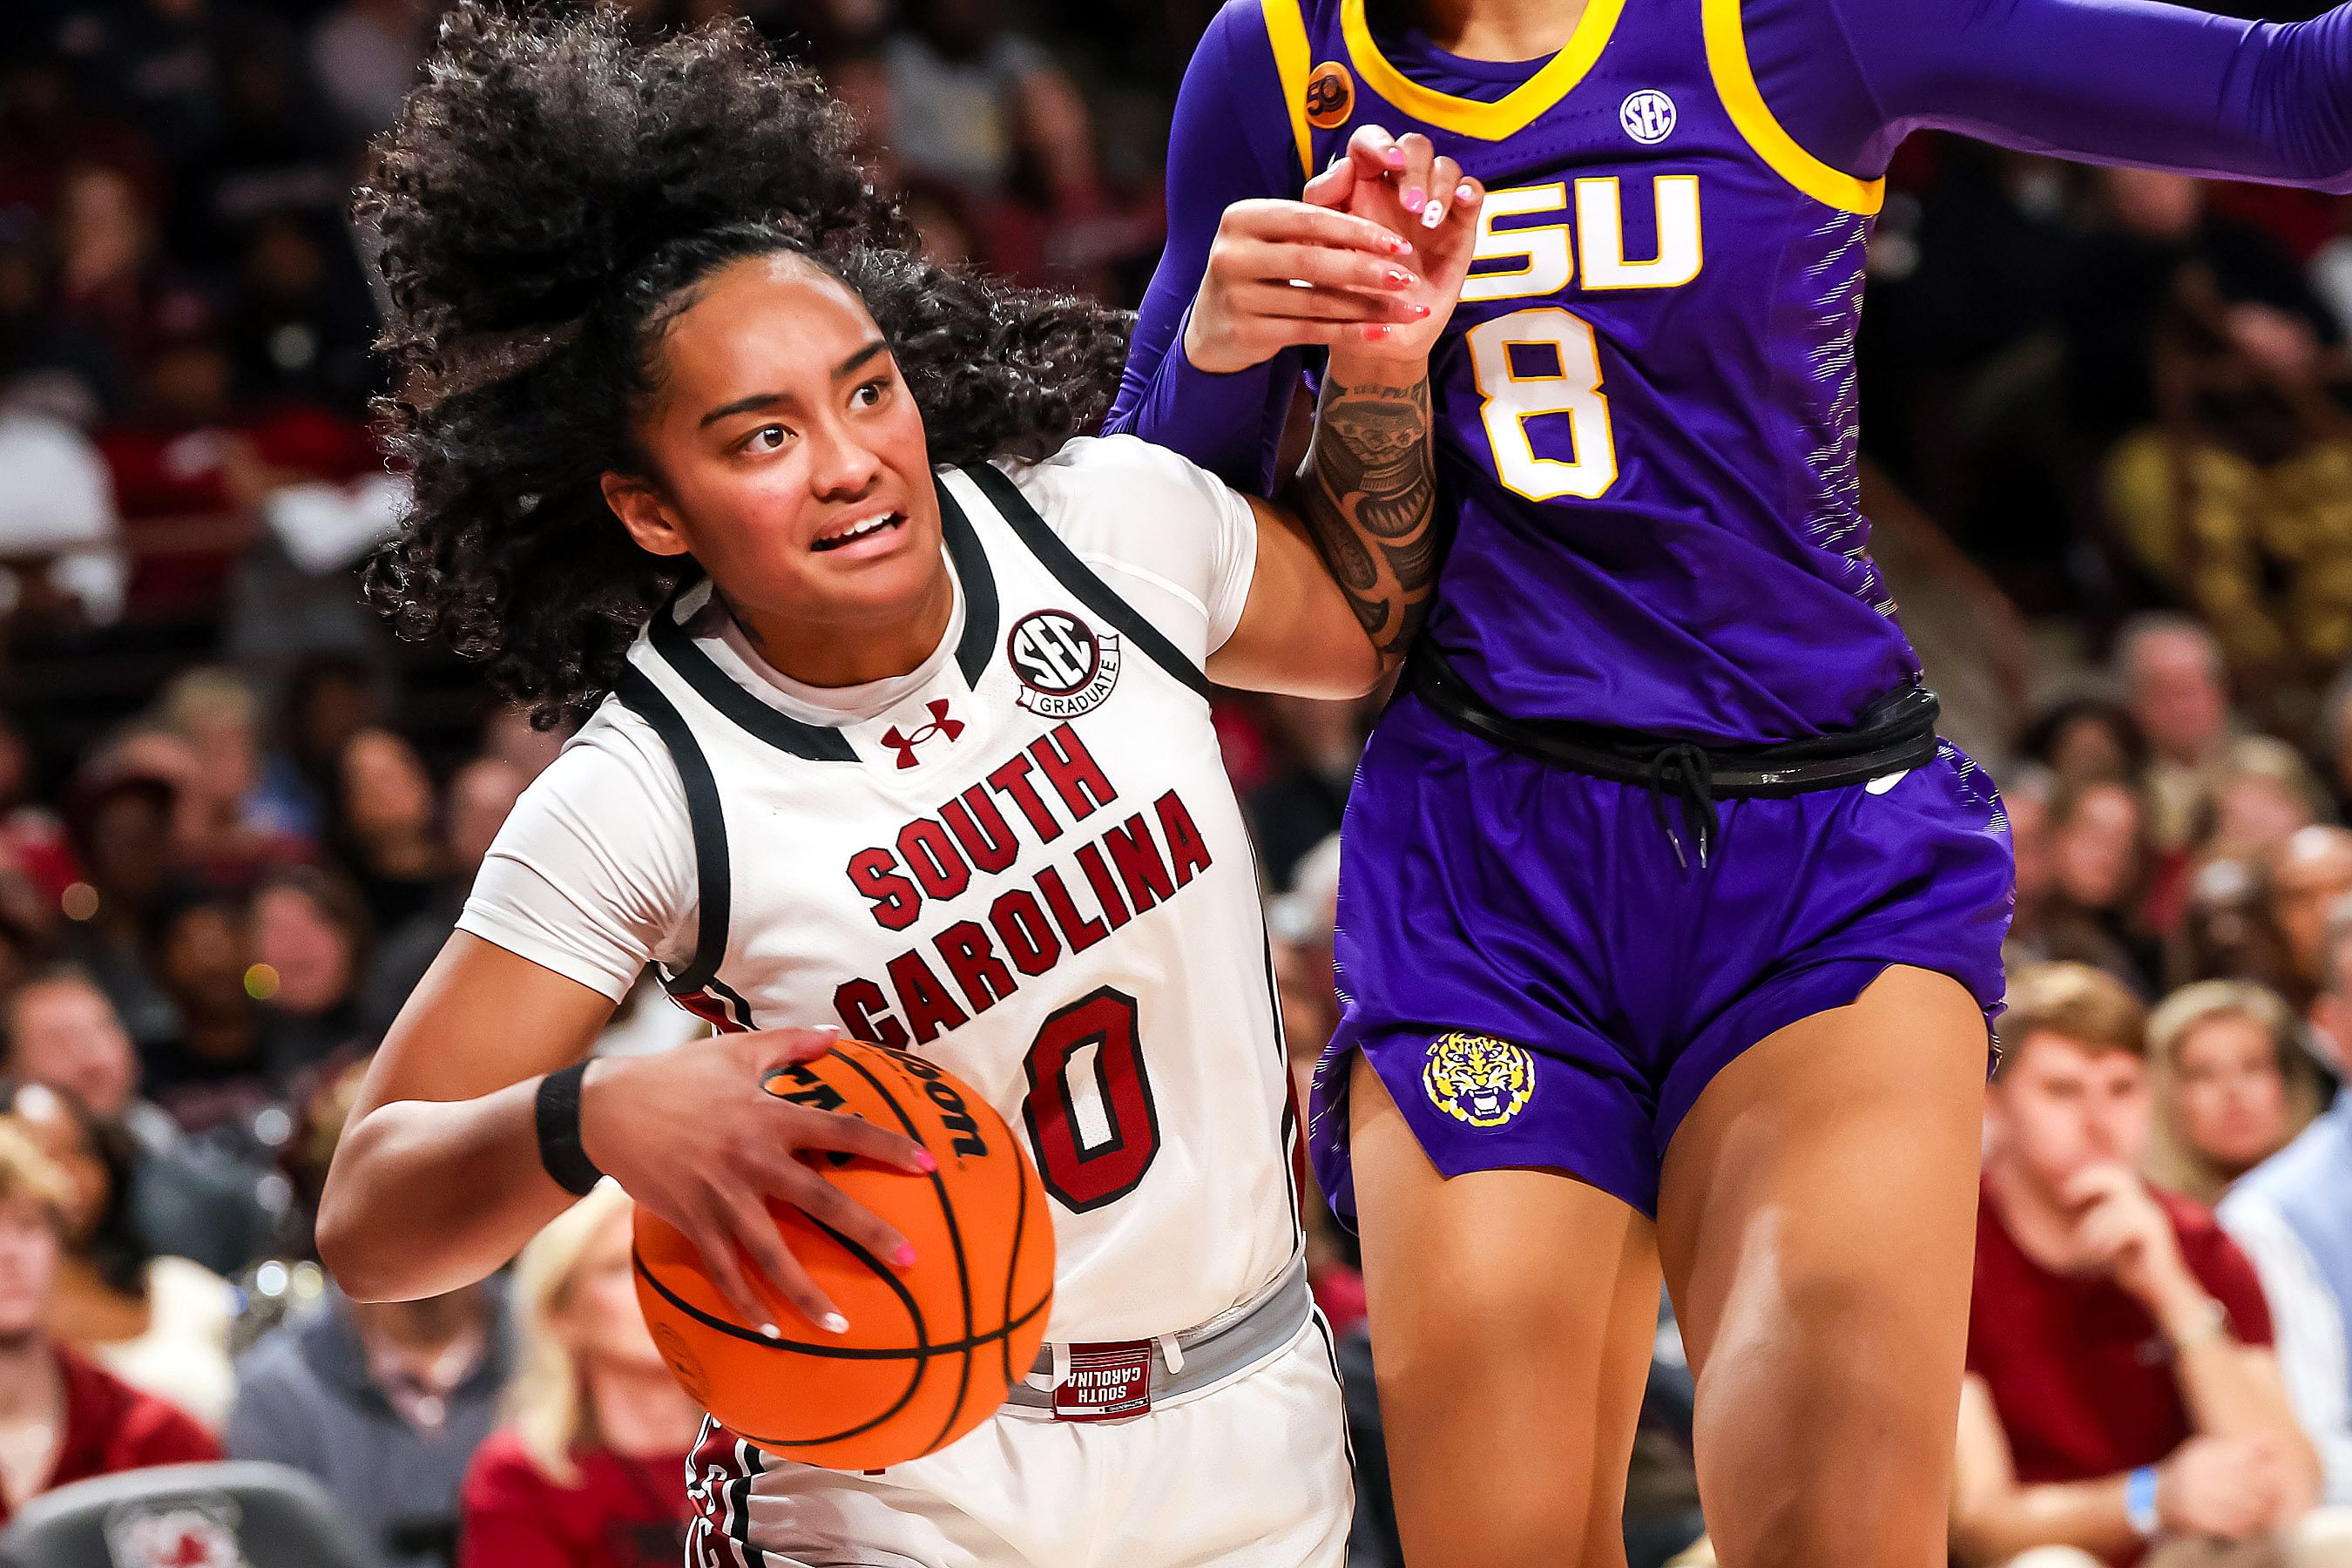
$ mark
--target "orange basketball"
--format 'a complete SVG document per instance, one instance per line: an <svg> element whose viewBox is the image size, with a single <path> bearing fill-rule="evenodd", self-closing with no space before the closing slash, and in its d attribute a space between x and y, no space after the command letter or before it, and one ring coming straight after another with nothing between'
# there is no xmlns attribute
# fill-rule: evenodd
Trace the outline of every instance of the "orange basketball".
<svg viewBox="0 0 2352 1568"><path fill-rule="evenodd" d="M827 1173L847 1194L897 1227L915 1248L915 1266L894 1268L781 1203L769 1207L788 1247L851 1324L842 1336L816 1328L747 1267L773 1306L781 1340L738 1321L684 1234L640 1205L635 1222L637 1291L652 1336L681 1384L720 1422L761 1448L797 1461L844 1469L880 1468L927 1455L971 1430L999 1409L1013 1378L1028 1373L1045 1333L1055 1262L1051 1221L1037 1172L1000 1116L971 1088L919 1057L846 1039L817 1060L772 1070L763 1082L770 1092L800 1104L848 1112L917 1139L939 1162L937 1173L923 1176L846 1155Z"/></svg>

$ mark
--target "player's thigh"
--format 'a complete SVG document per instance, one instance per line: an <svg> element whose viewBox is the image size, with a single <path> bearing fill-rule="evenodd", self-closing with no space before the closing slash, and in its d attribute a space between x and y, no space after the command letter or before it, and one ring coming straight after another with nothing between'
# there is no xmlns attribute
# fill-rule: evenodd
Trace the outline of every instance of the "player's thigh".
<svg viewBox="0 0 2352 1568"><path fill-rule="evenodd" d="M1352 1154L1375 1368L1400 1532L1412 1568L1487 1567L1501 1563L1602 1564L1623 1561L1621 1525L1625 1469L1655 1331L1658 1279L1654 1226L1623 1201L1556 1172L1524 1168L1476 1170L1447 1179L1429 1161L1376 1071L1358 1060L1351 1087Z"/></svg>
<svg viewBox="0 0 2352 1568"><path fill-rule="evenodd" d="M1665 1152L1659 1221L1661 1254L1696 1380L1695 1438L1703 1505L1726 1568L1780 1563L1941 1568L1973 1251L1987 1030L1980 1008L1957 981L1919 968L1891 966L1850 1004L1785 1026L1734 1059L1702 1093Z"/></svg>

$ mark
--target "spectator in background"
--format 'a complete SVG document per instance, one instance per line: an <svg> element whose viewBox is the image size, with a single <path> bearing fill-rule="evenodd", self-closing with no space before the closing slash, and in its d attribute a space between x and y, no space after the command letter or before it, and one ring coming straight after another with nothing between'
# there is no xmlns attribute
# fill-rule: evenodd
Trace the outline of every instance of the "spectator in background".
<svg viewBox="0 0 2352 1568"><path fill-rule="evenodd" d="M2286 1146L2319 1110L2316 1076L2296 1038L2296 1017L2276 993L2260 985L2218 979L2186 986L2168 996L2154 1012L2147 1029L2147 1053L2155 1112L2149 1146L2142 1169L2154 1184L2208 1205L2217 1203L2232 1182Z"/></svg>
<svg viewBox="0 0 2352 1568"><path fill-rule="evenodd" d="M146 1052L146 1078L152 1095L184 1131L241 1155L261 1155L269 1142L260 1131L278 1099L261 1051L258 1021L247 984L251 958L249 921L244 906L225 895L199 890L181 894L158 926L159 977L176 1011L180 1028L175 1037Z"/></svg>
<svg viewBox="0 0 2352 1568"><path fill-rule="evenodd" d="M2151 862L2138 794L2120 783L2095 783L2057 793L2049 814L2050 889L2032 923L2049 957L2091 963L2145 990L2158 981L2159 950L2137 921L2139 899L2148 881Z"/></svg>
<svg viewBox="0 0 2352 1568"><path fill-rule="evenodd" d="M2175 985L2221 979L2245 981L2276 989L2284 985L2290 969L2283 942L2270 918L2266 889L2255 868L2239 859L2212 859L2195 868L2186 886L2184 906L2171 939L2167 966Z"/></svg>
<svg viewBox="0 0 2352 1568"><path fill-rule="evenodd" d="M2003 945L2005 968L2012 972L2025 963L2049 959L2045 923L2052 912L2055 879L2051 841L2054 782L2045 767L2022 763L2004 779L2000 792L2009 824L2015 871L2013 920Z"/></svg>
<svg viewBox="0 0 2352 1568"><path fill-rule="evenodd" d="M449 869L448 856L438 828L436 801L431 778L411 744L387 729L373 728L355 732L342 747L335 782L335 821L331 838L341 858L353 872L376 930L393 930L424 910L433 900Z"/></svg>
<svg viewBox="0 0 2352 1568"><path fill-rule="evenodd" d="M363 1026L358 996L359 979L368 956L369 927L365 907L347 879L337 874L305 866L275 872L256 889L251 906L257 966L252 989L260 998L261 1051L270 1079L280 1087L291 1084L298 1076L337 1058L355 1058L373 1046Z"/></svg>
<svg viewBox="0 0 2352 1568"><path fill-rule="evenodd" d="M550 1225L521 1252L514 1280L519 1365L504 1403L507 1424L478 1449L464 1485L459 1568L670 1568L681 1559L691 1505L679 1481L702 1424L702 1412L669 1373L645 1325L631 1268L633 1205L625 1194L608 1181Z"/></svg>
<svg viewBox="0 0 2352 1568"><path fill-rule="evenodd" d="M2331 811L2331 801L2304 758L2288 743L2268 735L2241 735L2229 742L2211 780L2210 796L2200 805L2196 839L2199 852L2259 862L2266 858L2296 832L2323 820Z"/></svg>
<svg viewBox="0 0 2352 1568"><path fill-rule="evenodd" d="M226 328L239 387L248 398L310 400L353 417L364 417L366 399L378 384L379 376L370 354L375 327L372 301L346 233L332 214L276 212L260 216L240 236L237 291Z"/></svg>
<svg viewBox="0 0 2352 1568"><path fill-rule="evenodd" d="M405 94L416 81L430 41L436 7L417 0L344 0L316 23L310 42L310 63L333 106L345 136L354 142L363 141L394 123Z"/></svg>
<svg viewBox="0 0 2352 1568"><path fill-rule="evenodd" d="M1952 1521L1955 1553L1967 1564L2031 1563L2032 1568L2132 1562L2153 1542L2152 1567L2224 1563L2284 1568L2293 1559L2261 1545L2340 1530L2341 1518L2309 1512L2318 1491L2318 1463L2296 1424L2270 1350L2273 1328L2252 1268L2199 1204L2146 1184L2135 1170L2150 1133L2144 1008L2119 982L2083 964L2053 963L2015 975L2001 1031L2008 1051L1988 1097L1987 1142ZM2209 1556L2210 1538L2246 1545L2242 1557Z"/></svg>
<svg viewBox="0 0 2352 1568"><path fill-rule="evenodd" d="M137 1097L139 1068L136 1053L111 1005L89 975L68 965L38 973L0 999L0 1036L6 1043L0 1070L16 1080L58 1088L79 1099L100 1120L121 1122L134 1148L130 1190L132 1224L148 1252L177 1252L222 1275L236 1275L261 1254L268 1236L268 1210L260 1197L263 1173L192 1143L162 1108Z"/></svg>
<svg viewBox="0 0 2352 1568"><path fill-rule="evenodd" d="M530 779L519 766L487 755L466 765L451 779L446 804L449 873L429 904L387 937L368 971L360 1011L363 1031L370 1038L380 1039L450 936L479 867Z"/></svg>
<svg viewBox="0 0 2352 1568"><path fill-rule="evenodd" d="M2321 1456L2326 1501L2336 1507L2352 1507L2352 1352L2347 1351L2347 1319L2352 1319L2352 1098L2339 1089L2332 1107L2285 1149L2239 1180L2219 1207L2219 1219L2254 1264L2272 1310L2284 1382L2305 1431ZM2326 985L2314 1009L2313 1047L2337 1079L2343 1077L2346 1008L2352 1005L2352 911L2339 908L2330 925L2326 946Z"/></svg>
<svg viewBox="0 0 2352 1568"><path fill-rule="evenodd" d="M982 251L997 268L1027 281L1042 280L1056 235L1100 214L1103 204L1090 116L1073 82L1040 47L1010 29L997 0L913 0L904 10L905 26L885 46L889 121L882 134L903 183L944 188L960 195Z"/></svg>
<svg viewBox="0 0 2352 1568"><path fill-rule="evenodd" d="M106 993L142 1051L162 1048L180 1032L181 1019L151 955L152 937L163 913L163 897L173 868L172 844L178 790L174 782L104 764L85 771L69 795L67 817L70 837L85 879L67 889L60 900L68 922L61 934L62 952L89 973Z"/></svg>
<svg viewBox="0 0 2352 1568"><path fill-rule="evenodd" d="M131 1186L137 1160L131 1138L120 1122L100 1120L68 1089L11 1081L0 1084L0 1113L22 1130L60 1170L67 1181L63 1243L50 1326L58 1336L123 1381L177 1405L216 1431L225 1420L235 1387L227 1346L236 1303L226 1281L191 1259L152 1252L134 1223Z"/></svg>
<svg viewBox="0 0 2352 1568"><path fill-rule="evenodd" d="M186 744L193 764L182 777L184 822L191 825L180 851L184 861L214 883L247 886L265 864L303 858L310 847L297 833L273 819L257 797L260 766L256 698L248 683L225 668L200 666L183 672L166 688L157 706L163 723Z"/></svg>
<svg viewBox="0 0 2352 1568"><path fill-rule="evenodd" d="M2292 1002L2305 1008L2320 988L2325 932L2330 913L2352 890L2352 830L2324 826L2306 827L2292 836L2273 852L2266 867L2269 913L2283 942L2289 967L2284 990Z"/></svg>
<svg viewBox="0 0 2352 1568"><path fill-rule="evenodd" d="M2080 697L2059 702L2030 722L2018 742L2018 755L2047 769L2059 784L2077 786L2104 782L2137 784L2148 760L2148 745L2130 710L2122 705L2098 697Z"/></svg>
<svg viewBox="0 0 2352 1568"><path fill-rule="evenodd" d="M183 331L202 314L202 301L187 279L163 257L146 198L129 174L107 163L79 162L63 176L51 235L56 255L53 310L67 327L88 332L103 346L112 364L127 369L140 363L173 331Z"/></svg>
<svg viewBox="0 0 2352 1568"><path fill-rule="evenodd" d="M64 1211L71 1200L64 1178L19 1128L0 1119L0 1521L12 1516L28 1500L45 1491L92 1477L151 1466L206 1461L221 1457L215 1440L187 1415L114 1377L51 1337L48 1325L59 1264Z"/></svg>
<svg viewBox="0 0 2352 1568"><path fill-rule="evenodd" d="M452 1568L457 1552L459 1491L464 1472L496 1421L498 1397L512 1364L496 1281L420 1301L362 1305L335 1293L323 1310L270 1331L238 1363L238 1394L226 1435L231 1457L286 1464L318 1478L337 1500L343 1515L384 1554L393 1568Z"/></svg>
<svg viewBox="0 0 2352 1568"><path fill-rule="evenodd" d="M20 411L41 414L87 432L124 400L123 371L102 338L86 328L61 320L53 305L55 262L32 216L21 208L11 211L0 204L0 397ZM0 78L0 110L5 110L5 80Z"/></svg>
<svg viewBox="0 0 2352 1568"><path fill-rule="evenodd" d="M96 448L78 427L51 414L10 406L0 399L0 620L15 634L28 630L54 633L113 623L121 610L129 570L106 468Z"/></svg>
<svg viewBox="0 0 2352 1568"><path fill-rule="evenodd" d="M379 722L383 703L381 677L365 657L349 649L315 652L298 662L288 674L278 702L276 746L263 760L261 794L270 818L317 842L329 837L328 800L333 795L341 756L354 734Z"/></svg>
<svg viewBox="0 0 2352 1568"><path fill-rule="evenodd" d="M2082 316L2109 321L2115 407L2077 409L2085 417L2109 415L2137 426L2109 454L2103 479L2106 518L2137 565L2207 620L2243 694L2270 723L2305 721L2313 687L2352 649L2352 446L2324 382L2323 354L2342 334L2292 255L2270 233L2203 210L2202 186L2191 180L2137 170L2106 170L2099 175L2120 223L2115 245L2093 247Z"/></svg>
<svg viewBox="0 0 2352 1568"><path fill-rule="evenodd" d="M2198 808L2223 753L2232 727L2224 668L2218 645L2199 622L2170 613L2135 616L2118 636L2114 660L2127 706L2153 752L2144 783L2151 803L2149 836L2160 848L2174 848L2189 842Z"/></svg>

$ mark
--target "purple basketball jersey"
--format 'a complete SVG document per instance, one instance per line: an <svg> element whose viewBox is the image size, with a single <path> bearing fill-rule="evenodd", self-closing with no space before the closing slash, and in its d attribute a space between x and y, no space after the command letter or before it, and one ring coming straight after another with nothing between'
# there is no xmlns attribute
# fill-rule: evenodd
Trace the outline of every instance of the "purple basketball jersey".
<svg viewBox="0 0 2352 1568"><path fill-rule="evenodd" d="M1798 149L1766 111L1748 68L1737 0L1637 5L1595 0L1568 47L1490 102L1437 90L1421 47L1412 80L1381 52L1357 0L1265 0L1265 19L1303 170L1325 166L1359 124L1423 132L1488 188L1476 264L1433 367L1444 489L1459 522L1429 631L1473 686L1515 717L1601 721L1677 737L1748 742L1847 726L1873 699L1917 673L1886 588L1865 552L1867 525L1858 510L1855 346L1867 226L1881 188L1826 168ZM1464 79L1515 70L1437 57Z"/></svg>

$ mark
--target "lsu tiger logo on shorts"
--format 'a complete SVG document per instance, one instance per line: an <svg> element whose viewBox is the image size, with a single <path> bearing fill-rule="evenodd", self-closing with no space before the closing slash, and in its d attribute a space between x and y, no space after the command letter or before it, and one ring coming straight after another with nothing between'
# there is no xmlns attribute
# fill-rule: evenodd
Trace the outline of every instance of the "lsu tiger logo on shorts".
<svg viewBox="0 0 2352 1568"><path fill-rule="evenodd" d="M1433 1105L1459 1121L1478 1128L1499 1127L1510 1121L1530 1100L1535 1085L1535 1061L1528 1052L1517 1045L1489 1037L1454 1031L1437 1037L1429 1044L1423 1076L1423 1089Z"/></svg>
<svg viewBox="0 0 2352 1568"><path fill-rule="evenodd" d="M1304 88L1304 104L1308 123L1317 129L1331 130L1344 123L1352 112L1354 98L1353 79L1346 67L1338 61L1325 61L1315 68Z"/></svg>

